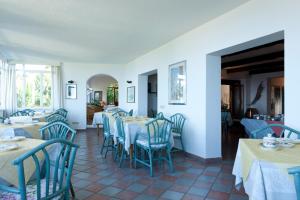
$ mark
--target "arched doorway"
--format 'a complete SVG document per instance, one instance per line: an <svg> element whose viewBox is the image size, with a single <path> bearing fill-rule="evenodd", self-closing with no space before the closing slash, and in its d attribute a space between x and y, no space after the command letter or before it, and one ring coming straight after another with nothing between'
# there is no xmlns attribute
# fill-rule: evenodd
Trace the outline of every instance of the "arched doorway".
<svg viewBox="0 0 300 200"><path fill-rule="evenodd" d="M88 126L92 125L93 117L95 112L99 112L102 111L105 107L110 106L118 106L118 82L114 77L104 74L98 74L91 77L87 80L86 87L86 101L87 111L86 115L87 119L87 126Z"/></svg>

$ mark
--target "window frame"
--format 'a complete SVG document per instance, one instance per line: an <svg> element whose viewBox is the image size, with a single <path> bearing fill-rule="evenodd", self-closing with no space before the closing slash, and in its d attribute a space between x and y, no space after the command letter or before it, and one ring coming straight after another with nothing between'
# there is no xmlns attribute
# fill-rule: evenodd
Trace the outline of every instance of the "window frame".
<svg viewBox="0 0 300 200"><path fill-rule="evenodd" d="M21 72L22 80L22 103L21 107L18 107L18 103L16 102L17 107L18 111L20 109L25 109L29 108L38 110L42 109L43 110L48 110L52 108L53 106L53 100L52 91L51 92L51 96L50 105L48 106L43 106L44 104L44 97L43 97L45 74L52 74L52 71L50 70L43 70L45 69L40 70L36 70L26 69L26 65L31 65L29 64L16 64L16 66L18 65L22 65L22 67L21 69L17 68L14 70L16 70L16 74L19 72ZM40 89L40 104L39 106L29 107L26 106L26 74L38 74L38 77L39 75L41 80ZM51 76L51 91L53 86L52 81L53 81ZM18 97L17 96L16 101L18 101ZM40 65L43 66L49 66L47 65ZM16 84L16 88L17 90L17 86Z"/></svg>

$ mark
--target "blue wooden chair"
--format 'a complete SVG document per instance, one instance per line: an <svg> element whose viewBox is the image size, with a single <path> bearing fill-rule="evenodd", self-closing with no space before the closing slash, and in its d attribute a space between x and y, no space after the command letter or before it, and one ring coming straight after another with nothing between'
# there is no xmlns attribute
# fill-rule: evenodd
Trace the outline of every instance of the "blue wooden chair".
<svg viewBox="0 0 300 200"><path fill-rule="evenodd" d="M281 128L280 136L278 137L284 137L291 138L289 137L293 134L296 134L300 139L300 132L287 126L280 124L270 124L266 126L257 130L251 132L252 137L255 138L261 138L265 136L269 133L274 134L272 135L276 136L272 128L272 127L276 127Z"/></svg>
<svg viewBox="0 0 300 200"><path fill-rule="evenodd" d="M72 128L66 123L62 121L55 121L45 125L39 129L43 140L47 140L59 138L71 141L72 143L74 140L76 135L76 131Z"/></svg>
<svg viewBox="0 0 300 200"><path fill-rule="evenodd" d="M115 148L113 142L114 144L113 137L113 136L110 129L110 125L109 118L104 114L102 114L103 126L103 141L101 149L101 154L103 153L104 147L106 150L105 155L105 159L109 150L110 151L114 152Z"/></svg>
<svg viewBox="0 0 300 200"><path fill-rule="evenodd" d="M116 117L118 116L121 117L129 116L129 113L123 110L118 110L117 112L113 113L113 116Z"/></svg>
<svg viewBox="0 0 300 200"><path fill-rule="evenodd" d="M167 119L158 119L156 118L146 123L145 125L147 128L147 133L138 133L136 136L134 146L134 162L136 167L137 162L142 164L150 168L150 176L153 176L153 161L158 160L160 165L162 161L167 161L169 165L170 171L173 172L173 165L171 155L171 145L169 141L171 136L171 132L172 122ZM144 150L148 155L148 161L142 158L138 158L139 153L137 152L140 150ZM166 156L162 156L162 152L164 149L166 152ZM155 152L159 153L158 154L158 158L154 158Z"/></svg>
<svg viewBox="0 0 300 200"><path fill-rule="evenodd" d="M10 115L11 117L24 116L29 116L29 114L25 112L21 111L17 111L15 112Z"/></svg>
<svg viewBox="0 0 300 200"><path fill-rule="evenodd" d="M46 142L40 145L28 152L20 156L14 160L12 164L16 165L18 172L18 178L19 184L18 188L11 187L5 186L0 186L0 199L19 200L36 199L40 200L41 199L45 200L56 199L70 199L69 194L72 171L77 149L79 148L79 146L65 140L61 139L54 139ZM26 185L25 180L25 174L26 168L24 168L24 162L27 162L28 159L33 159L36 168L35 177L35 185ZM55 165L51 166L49 150L52 147L58 147L59 153L55 154ZM43 178L42 170L45 169L45 178ZM65 162L69 162L68 168L65 168ZM39 155L43 155L43 161ZM45 163L42 167L41 163Z"/></svg>
<svg viewBox="0 0 300 200"><path fill-rule="evenodd" d="M28 116L34 116L35 112L35 110L29 109L25 109L21 111L25 112L24 113L28 114Z"/></svg>
<svg viewBox="0 0 300 200"><path fill-rule="evenodd" d="M294 176L294 180L297 197L297 200L300 200L300 166L296 166L298 167L289 168L288 171L288 173Z"/></svg>
<svg viewBox="0 0 300 200"><path fill-rule="evenodd" d="M128 112L128 116L133 116L133 109L132 109Z"/></svg>
<svg viewBox="0 0 300 200"><path fill-rule="evenodd" d="M46 122L50 122L49 123L51 122L60 121L66 122L68 120L66 118L59 114L55 113L54 113L50 115L45 117Z"/></svg>
<svg viewBox="0 0 300 200"><path fill-rule="evenodd" d="M164 116L162 112L160 112L156 114L156 118L160 119L164 119Z"/></svg>
<svg viewBox="0 0 300 200"><path fill-rule="evenodd" d="M175 114L170 117L170 120L173 122L172 127L172 134L175 139L176 139L176 138L180 140L183 152L184 150L185 152L185 149L183 143L182 136L184 124L186 120L186 119L182 114L178 113Z"/></svg>
<svg viewBox="0 0 300 200"><path fill-rule="evenodd" d="M118 116L117 118L116 116L116 122L118 134L117 141L117 145L115 146L119 149L117 150L121 150L121 152L119 158L120 159L119 163L119 167L123 166L122 165L123 160L125 159L124 157L124 153L126 154L125 146L125 134L124 127L122 119ZM116 151L115 157L117 157L118 153ZM125 158L126 156L125 154ZM121 148L118 148L119 147Z"/></svg>
<svg viewBox="0 0 300 200"><path fill-rule="evenodd" d="M63 108L60 108L56 110L55 113L62 115L64 118L67 118L68 111L67 110Z"/></svg>

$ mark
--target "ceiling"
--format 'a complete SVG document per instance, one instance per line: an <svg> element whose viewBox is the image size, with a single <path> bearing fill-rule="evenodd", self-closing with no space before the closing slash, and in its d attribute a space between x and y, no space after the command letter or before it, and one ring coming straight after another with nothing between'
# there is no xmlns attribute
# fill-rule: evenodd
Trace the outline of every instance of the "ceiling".
<svg viewBox="0 0 300 200"><path fill-rule="evenodd" d="M0 5L0 53L6 58L14 60L28 61L51 60L66 62L119 63L126 63L162 45L184 33L218 16L223 14L249 0L140 0L53 0L45 0L41 1L35 0L1 0Z"/></svg>
<svg viewBox="0 0 300 200"><path fill-rule="evenodd" d="M242 51L227 55L222 57L222 70L226 70L227 74L241 72L247 72L251 75L252 74L256 74L276 72L284 70L284 40L281 40L266 44Z"/></svg>

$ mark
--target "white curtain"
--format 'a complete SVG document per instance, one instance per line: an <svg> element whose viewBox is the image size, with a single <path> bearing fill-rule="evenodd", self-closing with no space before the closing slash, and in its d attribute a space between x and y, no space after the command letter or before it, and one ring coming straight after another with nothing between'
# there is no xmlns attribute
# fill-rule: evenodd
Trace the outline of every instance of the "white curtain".
<svg viewBox="0 0 300 200"><path fill-rule="evenodd" d="M52 70L51 69L52 75L52 102L53 110L64 107L63 106L63 88L62 79L61 70L61 66L51 66Z"/></svg>
<svg viewBox="0 0 300 200"><path fill-rule="evenodd" d="M16 85L16 77L15 64L9 64L6 62L1 61L0 66L0 78L1 84L0 82L1 98L1 106L4 110L7 116L8 116L17 110L17 104Z"/></svg>

